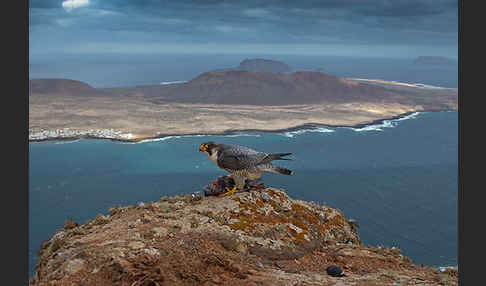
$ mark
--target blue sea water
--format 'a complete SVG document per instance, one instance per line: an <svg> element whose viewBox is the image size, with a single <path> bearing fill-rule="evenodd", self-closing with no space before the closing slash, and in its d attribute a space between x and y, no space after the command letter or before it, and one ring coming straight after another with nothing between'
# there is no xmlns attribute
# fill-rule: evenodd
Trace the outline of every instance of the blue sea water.
<svg viewBox="0 0 486 286"><path fill-rule="evenodd" d="M262 177L266 185L285 189L291 197L316 202L340 209L346 217L356 219L359 225L359 234L364 244L396 246L415 263L436 266L457 265L457 232L458 112L431 112L415 114L404 120L387 121L380 125L361 129L321 127L313 130L284 133L253 133L248 136L185 136L134 144L129 144L104 140L81 140L71 143L51 142L29 143L29 274L32 275L37 261L37 253L42 241L49 239L56 230L61 228L68 217L79 223L95 218L97 214L108 214L109 208L118 205L133 205L139 202L157 201L163 196L195 192L225 172L219 169L202 154L197 151L201 142L212 140L225 143L246 145L265 152L292 152L293 161L281 161L280 165L294 170L295 176L266 174Z"/></svg>
<svg viewBox="0 0 486 286"><path fill-rule="evenodd" d="M158 84L162 82L179 81L188 81L207 71L216 69L237 67L244 58L263 58L281 61L289 65L293 71L319 71L339 77L358 77L415 83L421 83L445 87L458 88L458 65L423 65L414 63L414 58L381 58L338 56L269 55L249 54L238 55L228 54L199 55L195 54L152 54L148 55L126 54L92 54L82 55L57 54L53 57L39 58L29 58L29 78L44 78L55 77L66 78L83 81L95 87L113 87Z"/></svg>

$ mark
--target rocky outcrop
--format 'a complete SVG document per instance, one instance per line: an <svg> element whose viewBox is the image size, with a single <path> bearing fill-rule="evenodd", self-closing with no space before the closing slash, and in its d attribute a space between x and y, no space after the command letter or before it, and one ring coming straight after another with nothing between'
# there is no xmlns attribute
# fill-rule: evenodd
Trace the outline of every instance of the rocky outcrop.
<svg viewBox="0 0 486 286"><path fill-rule="evenodd" d="M258 58L254 59L246 59L242 61L236 69L239 70L249 70L266 72L277 73L283 73L290 72L291 68L286 64L282 62L278 61Z"/></svg>
<svg viewBox="0 0 486 286"><path fill-rule="evenodd" d="M42 244L35 275L31 278L30 285L235 285L391 285L395 282L404 285L424 284L429 285L457 285L457 270L444 272L414 265L395 248L363 246L357 233L357 224L347 219L341 212L328 206L292 199L282 190L270 188L234 194L223 198L214 196L207 197L197 194L163 197L157 202L142 203L137 206L112 207L108 216L99 215L84 224L79 224L70 220L47 241ZM332 277L325 272L329 265L336 265L344 269L345 277Z"/></svg>

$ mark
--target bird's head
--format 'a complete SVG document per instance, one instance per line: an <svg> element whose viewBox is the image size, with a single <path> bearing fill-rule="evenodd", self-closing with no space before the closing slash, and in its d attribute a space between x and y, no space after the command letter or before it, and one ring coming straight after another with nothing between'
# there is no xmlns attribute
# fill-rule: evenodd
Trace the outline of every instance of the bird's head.
<svg viewBox="0 0 486 286"><path fill-rule="evenodd" d="M209 155L212 155L215 150L218 146L218 144L214 142L210 141L208 142L202 143L199 148L199 151L202 152L203 152Z"/></svg>

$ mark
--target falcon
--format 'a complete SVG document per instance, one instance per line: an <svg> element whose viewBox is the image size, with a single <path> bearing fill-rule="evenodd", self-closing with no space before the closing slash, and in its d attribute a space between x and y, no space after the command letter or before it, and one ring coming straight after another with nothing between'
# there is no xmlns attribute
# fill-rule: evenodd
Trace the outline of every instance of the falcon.
<svg viewBox="0 0 486 286"><path fill-rule="evenodd" d="M255 180L260 178L262 174L266 172L271 173L289 175L293 175L293 171L278 166L273 164L272 161L277 160L291 160L283 157L293 154L291 153L277 153L269 154L257 151L245 146L222 144L211 141L200 144L199 151L205 153L211 161L215 163L218 167L227 171L230 173L235 183L233 189L226 188L227 192L219 196L226 196L239 191L243 190L247 179L251 180Z"/></svg>

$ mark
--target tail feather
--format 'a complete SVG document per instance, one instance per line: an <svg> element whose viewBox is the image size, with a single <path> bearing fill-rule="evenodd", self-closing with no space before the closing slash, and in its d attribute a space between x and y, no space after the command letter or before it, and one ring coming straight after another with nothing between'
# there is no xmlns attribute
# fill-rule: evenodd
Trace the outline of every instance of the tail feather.
<svg viewBox="0 0 486 286"><path fill-rule="evenodd" d="M294 172L291 170L285 168L279 167L277 166L275 170L279 173L281 174L288 175L293 175Z"/></svg>
<svg viewBox="0 0 486 286"><path fill-rule="evenodd" d="M287 158L283 158L281 157L287 156L293 154L291 153L276 153L272 154L268 154L262 161L262 163L268 163L274 160L292 160Z"/></svg>
<svg viewBox="0 0 486 286"><path fill-rule="evenodd" d="M292 175L295 173L291 170L269 163L270 164L260 165L260 170L264 172L268 172L277 174Z"/></svg>

